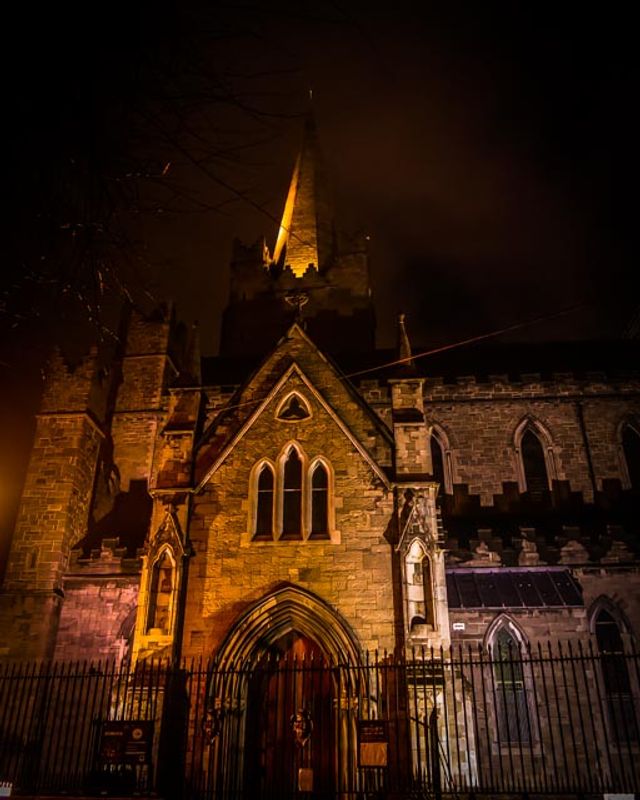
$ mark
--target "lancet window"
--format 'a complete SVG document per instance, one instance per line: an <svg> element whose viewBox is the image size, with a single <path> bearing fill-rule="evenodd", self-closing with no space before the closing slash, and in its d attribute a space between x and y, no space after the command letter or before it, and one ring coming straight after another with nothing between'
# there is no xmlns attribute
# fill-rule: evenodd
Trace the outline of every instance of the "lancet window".
<svg viewBox="0 0 640 800"><path fill-rule="evenodd" d="M332 501L332 473L329 463L319 458L310 463L298 445L290 444L276 461L276 470L266 461L257 465L252 472L253 494L254 498L251 525L253 540L298 540L331 538L333 506Z"/></svg>
<svg viewBox="0 0 640 800"><path fill-rule="evenodd" d="M272 468L269 464L263 464L259 472L257 487L257 508L255 530L255 538L271 538L273 534L274 489L274 476Z"/></svg>
<svg viewBox="0 0 640 800"><path fill-rule="evenodd" d="M171 631L174 594L176 579L176 565L169 548L165 547L156 559L152 567L150 579L146 631L156 630L163 635L168 635Z"/></svg>
<svg viewBox="0 0 640 800"><path fill-rule="evenodd" d="M552 444L550 437L539 422L531 419L525 419L518 427L515 436L515 445L518 462L518 479L520 491L528 493L530 499L535 502L541 502L550 490L551 480L556 477Z"/></svg>
<svg viewBox="0 0 640 800"><path fill-rule="evenodd" d="M302 463L296 449L292 447L289 452L284 463L282 530L281 538L286 539L302 538Z"/></svg>
<svg viewBox="0 0 640 800"><path fill-rule="evenodd" d="M510 745L529 742L531 738L531 729L526 691L522 645L510 631L506 625L500 625L492 638L491 650L493 665L497 720L497 734L500 745Z"/></svg>
<svg viewBox="0 0 640 800"><path fill-rule="evenodd" d="M603 607L596 615L594 629L601 662L601 672L606 698L610 729L613 737L619 742L627 740L637 740L638 736L635 723L634 705L626 656L618 623L612 614Z"/></svg>
<svg viewBox="0 0 640 800"><path fill-rule="evenodd" d="M415 632L418 626L423 625L436 626L433 592L433 580L431 560L422 544L418 541L414 541L408 551L405 560L405 567L407 587L407 597L409 628Z"/></svg>
<svg viewBox="0 0 640 800"><path fill-rule="evenodd" d="M327 536L329 532L329 511L328 507L329 493L329 478L327 470L321 462L318 462L313 469L311 481L311 525L310 538L323 538Z"/></svg>

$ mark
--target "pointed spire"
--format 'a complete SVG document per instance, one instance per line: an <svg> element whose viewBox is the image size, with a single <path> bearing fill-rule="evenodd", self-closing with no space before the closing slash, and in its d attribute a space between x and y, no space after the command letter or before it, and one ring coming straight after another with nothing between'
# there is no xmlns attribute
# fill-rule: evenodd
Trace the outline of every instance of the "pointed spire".
<svg viewBox="0 0 640 800"><path fill-rule="evenodd" d="M296 277L302 277L309 267L318 271L323 268L331 254L332 238L332 224L330 216L325 175L313 117L309 112L305 122L302 146L295 165L273 254L273 263L290 266Z"/></svg>
<svg viewBox="0 0 640 800"><path fill-rule="evenodd" d="M398 316L398 358L404 362L399 366L403 371L407 371L412 373L416 371L415 363L413 359L411 345L405 325L405 314L401 312Z"/></svg>

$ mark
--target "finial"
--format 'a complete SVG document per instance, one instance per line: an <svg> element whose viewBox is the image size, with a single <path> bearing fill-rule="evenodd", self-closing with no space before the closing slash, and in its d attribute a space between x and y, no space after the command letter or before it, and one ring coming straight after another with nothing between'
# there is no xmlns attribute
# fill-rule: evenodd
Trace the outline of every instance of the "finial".
<svg viewBox="0 0 640 800"><path fill-rule="evenodd" d="M302 307L307 304L309 300L308 294L302 291L293 290L287 293L284 298L287 304L296 309L295 318L296 323L302 321Z"/></svg>
<svg viewBox="0 0 640 800"><path fill-rule="evenodd" d="M403 365L405 369L414 370L415 366L412 355L412 351L410 342L405 325L405 314L401 312L398 316L398 358L404 362Z"/></svg>
<svg viewBox="0 0 640 800"><path fill-rule="evenodd" d="M313 102L313 89L311 88L308 89L309 100L310 104Z"/></svg>

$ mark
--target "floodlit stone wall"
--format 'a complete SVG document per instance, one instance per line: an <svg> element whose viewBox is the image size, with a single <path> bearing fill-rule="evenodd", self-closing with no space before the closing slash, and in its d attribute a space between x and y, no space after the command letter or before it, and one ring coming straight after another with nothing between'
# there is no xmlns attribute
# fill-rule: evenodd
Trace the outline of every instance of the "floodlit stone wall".
<svg viewBox="0 0 640 800"><path fill-rule="evenodd" d="M364 648L394 648L393 548L385 537L393 515L393 495L315 396L299 378L292 376L265 408L194 499L189 533L195 553L190 563L185 630L184 655L212 655L238 616L249 606L284 583L292 583L315 594L330 605L345 619ZM331 465L333 480L331 490L334 515L330 540L302 541L253 541L252 536L251 470L258 460L267 458L276 464L288 443L295 441L301 449L304 466L320 455ZM293 389L301 393L311 408L311 418L291 423L274 419L279 402ZM358 428L361 424L361 410L353 400L340 406L340 418Z"/></svg>
<svg viewBox="0 0 640 800"><path fill-rule="evenodd" d="M598 492L603 490L603 482L614 480L625 484L618 430L624 421L640 413L640 384L634 379L610 383L601 375L583 379L563 372L546 381L536 374L523 375L517 382L500 375L481 381L472 376L462 377L451 383L439 378L426 378L424 382L424 407L427 424L440 426L447 436L451 447L451 466L453 483L464 487L485 506L492 506L505 492L505 482L518 489L518 459L514 439L517 426L527 418L537 421L548 434L551 445L551 459L555 473L551 478L566 485L567 492L579 493L584 502L592 502L594 495L589 462L589 454ZM364 397L388 425L391 421L391 400L388 387L376 381L365 380L361 387Z"/></svg>
<svg viewBox="0 0 640 800"><path fill-rule="evenodd" d="M127 557L125 548L119 548L117 540L103 540L101 548L86 557L78 550L73 551L68 571L64 579L64 601L61 610L54 656L58 660L114 660L119 662L128 655L135 622L140 576L140 559Z"/></svg>

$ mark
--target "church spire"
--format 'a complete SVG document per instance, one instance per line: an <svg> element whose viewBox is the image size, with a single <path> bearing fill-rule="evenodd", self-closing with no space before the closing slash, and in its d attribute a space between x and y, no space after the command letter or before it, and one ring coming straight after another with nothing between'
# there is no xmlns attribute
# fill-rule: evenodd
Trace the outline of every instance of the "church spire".
<svg viewBox="0 0 640 800"><path fill-rule="evenodd" d="M331 256L332 244L332 225L327 196L326 176L318 143L314 119L310 112L305 122L302 146L295 165L273 254L273 262L284 267L289 266L296 277L301 278L309 267L320 272Z"/></svg>

